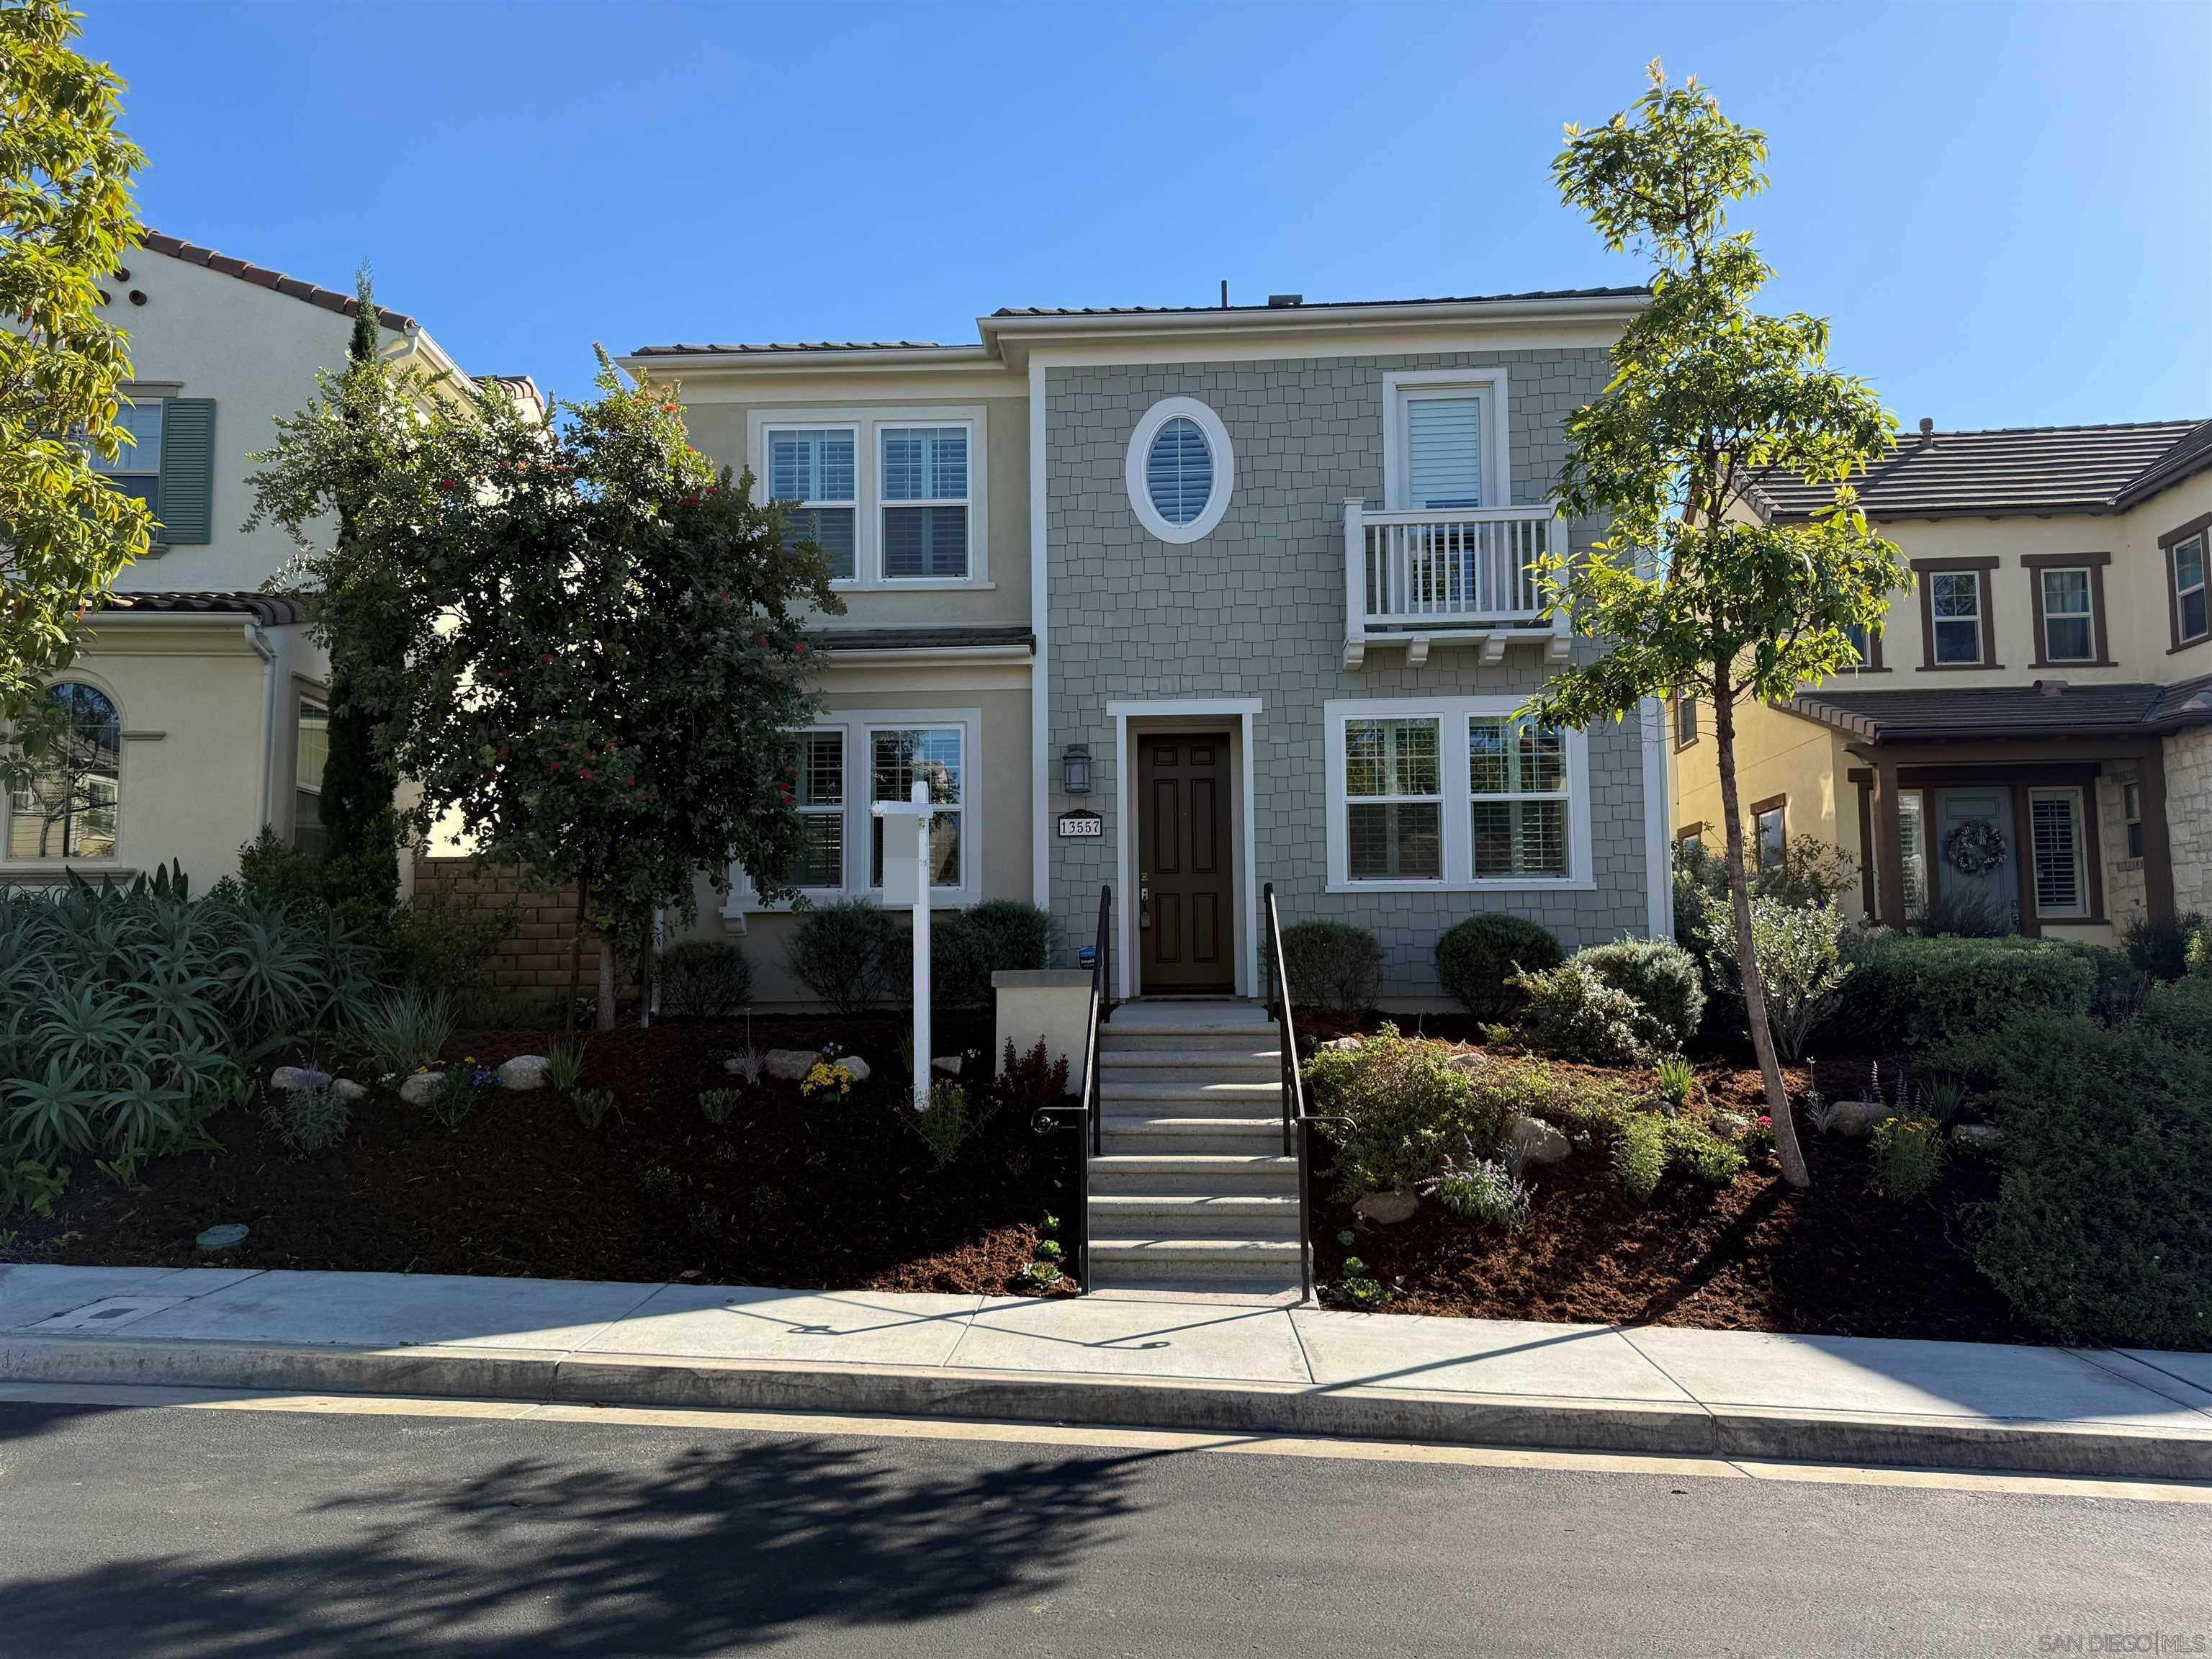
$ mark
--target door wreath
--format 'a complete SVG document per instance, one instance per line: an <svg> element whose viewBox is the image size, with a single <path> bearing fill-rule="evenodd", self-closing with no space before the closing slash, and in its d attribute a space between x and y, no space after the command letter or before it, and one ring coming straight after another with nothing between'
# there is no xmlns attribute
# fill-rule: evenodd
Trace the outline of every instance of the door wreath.
<svg viewBox="0 0 2212 1659"><path fill-rule="evenodd" d="M1954 869L1969 877L1984 877L1996 870L2004 861L2006 849L2003 836L1996 825L1986 819L1972 819L1960 823L1950 831L1944 842L1944 856Z"/></svg>

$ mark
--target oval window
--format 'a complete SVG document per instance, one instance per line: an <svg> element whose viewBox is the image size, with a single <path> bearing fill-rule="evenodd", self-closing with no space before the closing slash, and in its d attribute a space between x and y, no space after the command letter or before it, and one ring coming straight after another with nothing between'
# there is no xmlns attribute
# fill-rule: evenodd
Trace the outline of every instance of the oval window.
<svg viewBox="0 0 2212 1659"><path fill-rule="evenodd" d="M1127 459L1127 490L1138 517L1152 536L1171 543L1193 542L1213 529L1225 512L1231 485L1232 453L1226 429L1212 409L1191 398L1165 398L1148 410L1133 434Z"/></svg>

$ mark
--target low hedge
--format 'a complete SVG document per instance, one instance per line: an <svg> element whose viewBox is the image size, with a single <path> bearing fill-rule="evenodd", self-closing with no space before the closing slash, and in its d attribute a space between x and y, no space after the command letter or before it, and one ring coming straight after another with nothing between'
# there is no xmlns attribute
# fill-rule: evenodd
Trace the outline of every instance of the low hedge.
<svg viewBox="0 0 2212 1659"><path fill-rule="evenodd" d="M2033 1012L1935 1050L1927 1063L1968 1080L2000 1128L2001 1190L1972 1237L1972 1258L2018 1312L2058 1341L2198 1350L2212 1347L2212 1054L2166 1042L2151 1020L2107 1030L2084 1016Z"/></svg>
<svg viewBox="0 0 2212 1659"><path fill-rule="evenodd" d="M1607 945L1586 948L1570 960L1584 964L1604 982L1633 999L1656 1028L1656 1046L1675 1053L1686 1048L1699 1028L1706 1000L1696 962L1682 946L1666 939L1626 938Z"/></svg>
<svg viewBox="0 0 2212 1659"><path fill-rule="evenodd" d="M1565 956L1558 938L1540 924L1516 915L1484 912L1456 924L1439 937L1434 948L1436 969L1442 988L1480 1019L1505 1019L1520 1004L1520 996L1508 982L1518 972L1541 972L1559 966Z"/></svg>
<svg viewBox="0 0 2212 1659"><path fill-rule="evenodd" d="M2193 974L2188 977L2150 987L2137 1019L2147 1034L2179 1047L2212 1055L2212 976Z"/></svg>
<svg viewBox="0 0 2212 1659"><path fill-rule="evenodd" d="M1295 1004L1312 1006L1337 1018L1350 1021L1375 1003L1381 975L1383 952L1376 938L1370 930L1338 921L1316 921L1296 925L1282 933L1283 969Z"/></svg>
<svg viewBox="0 0 2212 1659"><path fill-rule="evenodd" d="M2099 973L2087 951L2063 943L2020 939L1923 938L1885 932L1863 935L1851 942L1848 955L1854 969L1843 988L1837 1020L1873 1044L1917 1053L1940 1044L1988 1034L2022 1014L2039 1013L2087 1017Z"/></svg>
<svg viewBox="0 0 2212 1659"><path fill-rule="evenodd" d="M1510 1115L1503 1101L1453 1064L1450 1051L1437 1042L1404 1037L1395 1024L1385 1024L1377 1035L1354 1047L1323 1048L1307 1062L1303 1073L1312 1110L1346 1120L1334 1129L1338 1188L1347 1200L1374 1192L1411 1188L1432 1170L1445 1154L1486 1156L1503 1137Z"/></svg>
<svg viewBox="0 0 2212 1659"><path fill-rule="evenodd" d="M657 963L662 1006L672 1013L710 1018L724 1017L751 1001L751 969L740 947L730 941L696 939L678 941L663 951Z"/></svg>

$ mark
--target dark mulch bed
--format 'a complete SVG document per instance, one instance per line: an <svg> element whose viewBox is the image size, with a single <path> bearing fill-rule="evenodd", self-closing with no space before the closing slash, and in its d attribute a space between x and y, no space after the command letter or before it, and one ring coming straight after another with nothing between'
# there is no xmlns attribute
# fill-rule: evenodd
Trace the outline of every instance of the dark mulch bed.
<svg viewBox="0 0 2212 1659"><path fill-rule="evenodd" d="M286 1152L253 1107L228 1110L208 1125L223 1150L156 1160L131 1192L86 1165L51 1220L27 1220L5 1260L193 1266L195 1235L216 1222L245 1222L251 1237L225 1263L265 1268L377 1270L649 1281L692 1275L711 1283L1002 1293L1036 1254L1042 1217L1067 1210L1073 1136L1040 1139L1021 1112L1001 1112L940 1172L919 1138L898 1119L904 1096L894 1022L766 1018L745 1023L675 1023L592 1036L583 1085L613 1090L619 1114L587 1130L565 1095L487 1091L471 1116L453 1132L387 1096L362 1103L341 1147L304 1159ZM835 1039L869 1060L875 1074L842 1103L803 1102L792 1084L764 1082L723 1125L709 1124L696 1104L702 1091L732 1085L720 1060L734 1047L812 1048ZM471 1033L449 1052L489 1063L548 1047L546 1032Z"/></svg>
<svg viewBox="0 0 2212 1659"><path fill-rule="evenodd" d="M1719 1192L1686 1183L1662 1188L1649 1208L1638 1208L1622 1189L1603 1146L1580 1147L1565 1162L1526 1171L1534 1195L1528 1225L1512 1233L1453 1217L1431 1199L1409 1220L1387 1228L1355 1220L1349 1205L1330 1200L1317 1226L1316 1274L1338 1279L1345 1256L1356 1255L1393 1294L1392 1312L1587 1322L1649 1322L1712 1328L2023 1343L2044 1340L2015 1316L1970 1261L1966 1241L1974 1209L1996 1197L1998 1172L1989 1159L1954 1158L1930 1200L1902 1206L1873 1191L1869 1143L1818 1135L1801 1118L1798 1127L1812 1176L1808 1190L1791 1189L1766 1152L1735 1184ZM1759 1072L1738 1060L1707 1060L1696 1068L1709 1106L1755 1115L1765 1109ZM1858 1094L1868 1065L1858 1058L1784 1069L1793 1099L1815 1081L1832 1100ZM1344 1229L1357 1231L1349 1248L1338 1240Z"/></svg>

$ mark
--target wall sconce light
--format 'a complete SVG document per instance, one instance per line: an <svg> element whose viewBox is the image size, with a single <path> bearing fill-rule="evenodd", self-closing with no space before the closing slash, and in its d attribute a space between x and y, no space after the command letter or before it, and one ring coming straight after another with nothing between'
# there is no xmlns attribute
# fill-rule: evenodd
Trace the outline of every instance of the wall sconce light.
<svg viewBox="0 0 2212 1659"><path fill-rule="evenodd" d="M1091 757L1088 744L1071 744L1065 748L1062 759L1064 793L1085 794L1091 792Z"/></svg>

